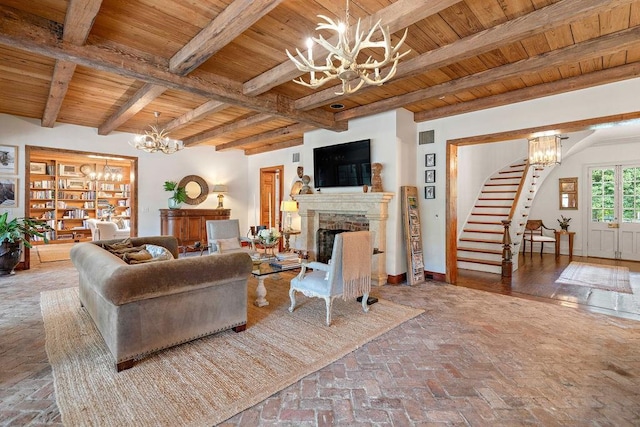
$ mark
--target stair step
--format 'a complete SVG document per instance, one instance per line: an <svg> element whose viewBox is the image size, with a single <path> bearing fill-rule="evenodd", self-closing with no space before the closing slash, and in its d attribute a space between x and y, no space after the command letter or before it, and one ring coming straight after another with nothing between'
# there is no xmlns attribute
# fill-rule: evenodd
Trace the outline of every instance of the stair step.
<svg viewBox="0 0 640 427"><path fill-rule="evenodd" d="M522 163L517 164L513 165L508 166L512 168L519 167L526 167L526 161L523 163Z"/></svg>
<svg viewBox="0 0 640 427"><path fill-rule="evenodd" d="M471 242L483 243L492 244L497 244L502 245L502 241L500 240L480 239L466 237L462 237L458 240L460 241Z"/></svg>
<svg viewBox="0 0 640 427"><path fill-rule="evenodd" d="M458 251L476 252L481 253L500 255L502 254L502 251L500 250L483 249L479 248L463 247L457 247Z"/></svg>
<svg viewBox="0 0 640 427"><path fill-rule="evenodd" d="M502 171L499 172L499 174L513 173L517 173L524 172L524 169L520 169L516 170Z"/></svg>
<svg viewBox="0 0 640 427"><path fill-rule="evenodd" d="M488 183L484 185L487 186L517 186L520 184L516 183Z"/></svg>
<svg viewBox="0 0 640 427"><path fill-rule="evenodd" d="M485 260L480 259L466 258L459 257L458 256L457 261L462 262L466 262L480 264L490 265L497 266L501 266L503 262L499 261Z"/></svg>
<svg viewBox="0 0 640 427"><path fill-rule="evenodd" d="M483 193L488 193L492 194L505 193L516 193L516 190L484 190L480 192Z"/></svg>
<svg viewBox="0 0 640 427"><path fill-rule="evenodd" d="M462 231L472 233L495 234L501 235L504 234L504 231L495 231L489 230L469 229L465 229Z"/></svg>
<svg viewBox="0 0 640 427"><path fill-rule="evenodd" d="M478 208L484 208L505 209L509 209L512 207L509 205L476 205L473 207Z"/></svg>
<svg viewBox="0 0 640 427"><path fill-rule="evenodd" d="M489 221L477 221L471 220L467 222L469 223L467 224L473 224L492 225L497 225L502 226L502 224L501 222Z"/></svg>
<svg viewBox="0 0 640 427"><path fill-rule="evenodd" d="M481 197L477 199L480 200L497 200L508 201L512 201L515 199L511 198L493 198Z"/></svg>
<svg viewBox="0 0 640 427"><path fill-rule="evenodd" d="M473 212L472 211L471 216L497 216L508 217L508 213L477 213Z"/></svg>
<svg viewBox="0 0 640 427"><path fill-rule="evenodd" d="M521 178L516 176L517 177L491 177L490 180L514 180L514 179L518 180Z"/></svg>

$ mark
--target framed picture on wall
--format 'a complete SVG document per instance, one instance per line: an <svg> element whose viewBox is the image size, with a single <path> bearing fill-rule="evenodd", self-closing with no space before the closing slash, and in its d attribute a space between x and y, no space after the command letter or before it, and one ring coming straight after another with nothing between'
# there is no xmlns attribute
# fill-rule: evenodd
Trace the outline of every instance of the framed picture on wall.
<svg viewBox="0 0 640 427"><path fill-rule="evenodd" d="M45 163L35 162L31 162L30 165L30 173L33 174L46 174L46 170L47 164Z"/></svg>
<svg viewBox="0 0 640 427"><path fill-rule="evenodd" d="M435 186L425 186L425 199L435 199Z"/></svg>
<svg viewBox="0 0 640 427"><path fill-rule="evenodd" d="M436 165L436 154L434 153L429 153L425 155L425 167L435 167Z"/></svg>
<svg viewBox="0 0 640 427"><path fill-rule="evenodd" d="M18 208L17 200L18 182L18 178L14 178L0 177L0 208Z"/></svg>
<svg viewBox="0 0 640 427"><path fill-rule="evenodd" d="M0 145L0 174L17 175L18 173L17 165L17 161L18 147L16 146L4 145Z"/></svg>
<svg viewBox="0 0 640 427"><path fill-rule="evenodd" d="M435 170L433 169L429 169L425 171L425 183L434 183L436 182L435 175Z"/></svg>

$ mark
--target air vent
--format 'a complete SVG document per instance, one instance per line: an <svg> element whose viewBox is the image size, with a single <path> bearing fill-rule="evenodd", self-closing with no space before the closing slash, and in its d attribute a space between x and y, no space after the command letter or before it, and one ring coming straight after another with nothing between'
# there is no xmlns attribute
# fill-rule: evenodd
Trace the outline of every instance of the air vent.
<svg viewBox="0 0 640 427"><path fill-rule="evenodd" d="M419 133L419 145L430 144L435 142L435 131L433 130L427 130L429 131L424 131Z"/></svg>
<svg viewBox="0 0 640 427"><path fill-rule="evenodd" d="M293 153L292 158L292 162L295 163L299 163L300 161L300 154L298 151L297 153Z"/></svg>

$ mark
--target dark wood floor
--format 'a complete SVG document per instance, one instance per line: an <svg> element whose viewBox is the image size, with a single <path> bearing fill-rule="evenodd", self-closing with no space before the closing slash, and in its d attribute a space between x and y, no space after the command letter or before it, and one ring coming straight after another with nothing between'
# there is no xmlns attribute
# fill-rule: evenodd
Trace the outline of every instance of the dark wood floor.
<svg viewBox="0 0 640 427"><path fill-rule="evenodd" d="M553 254L543 254L523 255L519 253L519 269L514 273L510 281L503 281L499 275L468 270L458 270L458 286L482 290L552 303L625 318L640 320L640 280L634 281L633 275L640 277L640 263L635 262L573 256L573 261L616 266L623 266L629 268L633 294L596 290L587 287L554 283L571 261L568 256L560 256L556 258Z"/></svg>

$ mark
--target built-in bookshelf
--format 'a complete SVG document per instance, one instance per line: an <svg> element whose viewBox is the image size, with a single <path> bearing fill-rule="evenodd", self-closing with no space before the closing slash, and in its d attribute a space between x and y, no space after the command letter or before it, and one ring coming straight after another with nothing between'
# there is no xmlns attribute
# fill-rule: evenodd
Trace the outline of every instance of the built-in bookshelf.
<svg viewBox="0 0 640 427"><path fill-rule="evenodd" d="M121 156L63 150L56 150L31 146L26 149L27 166L26 171L26 216L43 220L53 229L45 234L51 242L87 241L91 239L91 233L87 223L90 218L109 220L121 219L132 231L132 236L137 234L136 184L134 179L136 175L137 159ZM39 244L43 238L34 238L34 244Z"/></svg>

